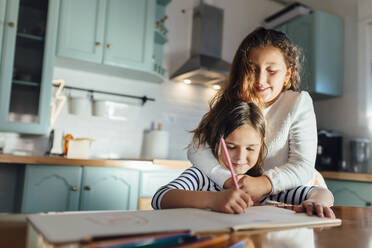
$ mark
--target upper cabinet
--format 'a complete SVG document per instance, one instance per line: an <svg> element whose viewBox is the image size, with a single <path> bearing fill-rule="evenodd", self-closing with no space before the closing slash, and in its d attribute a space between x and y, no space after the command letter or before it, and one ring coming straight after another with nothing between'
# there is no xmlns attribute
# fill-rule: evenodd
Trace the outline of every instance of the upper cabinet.
<svg viewBox="0 0 372 248"><path fill-rule="evenodd" d="M59 1L37 0L0 0L0 16L1 24L0 35L2 48L1 52L0 75L0 131L7 131L31 134L46 134L48 131L50 112L50 105L53 69L56 37L58 7Z"/></svg>
<svg viewBox="0 0 372 248"><path fill-rule="evenodd" d="M315 11L308 15L296 18L294 20L277 27L277 29L286 33L292 41L302 49L304 54L304 65L301 80L301 89L308 91L314 99L323 99L333 97L342 96L343 92L344 70L344 24L342 19L334 15L319 11Z"/></svg>
<svg viewBox="0 0 372 248"><path fill-rule="evenodd" d="M2 40L4 27L5 21L5 14L6 4L6 0L0 0L0 59L2 54L1 52L2 50Z"/></svg>
<svg viewBox="0 0 372 248"><path fill-rule="evenodd" d="M166 40L163 33L161 42L155 36L156 30L159 30L160 24L167 18L159 20L158 26L156 26L157 20L156 12L160 11L162 16L164 13L165 5L170 1L139 0L133 1L111 0L65 0L61 1L57 48L57 56L96 63L119 67L128 71L128 75L134 75L139 79L146 79L152 81L159 82L163 81L163 77L165 70L161 67L162 59L162 48Z"/></svg>

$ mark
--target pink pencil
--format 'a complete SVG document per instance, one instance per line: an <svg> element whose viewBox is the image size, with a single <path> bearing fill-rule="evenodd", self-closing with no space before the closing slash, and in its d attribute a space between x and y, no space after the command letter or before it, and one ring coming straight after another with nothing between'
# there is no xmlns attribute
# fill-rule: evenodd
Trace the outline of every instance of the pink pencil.
<svg viewBox="0 0 372 248"><path fill-rule="evenodd" d="M235 189L239 189L239 187L233 170L232 165L229 154L228 153L226 144L223 138L221 138L220 143L221 143L223 152L228 165L230 171L232 176L233 181L235 188Z"/></svg>

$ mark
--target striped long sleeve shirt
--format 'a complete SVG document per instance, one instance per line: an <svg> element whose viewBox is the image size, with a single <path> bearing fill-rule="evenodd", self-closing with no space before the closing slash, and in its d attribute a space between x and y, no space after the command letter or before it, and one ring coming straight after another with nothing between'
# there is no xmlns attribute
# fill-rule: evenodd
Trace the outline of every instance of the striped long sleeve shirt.
<svg viewBox="0 0 372 248"><path fill-rule="evenodd" d="M186 170L177 178L166 185L159 188L152 198L152 207L155 209L162 209L160 204L163 196L170 190L175 189L195 191L214 191L212 192L222 191L223 189L214 182L195 166L192 166ZM296 205L307 199L309 192L316 187L302 186L298 186L298 187L278 193L279 194L264 196L259 202L263 202L268 199L289 204Z"/></svg>

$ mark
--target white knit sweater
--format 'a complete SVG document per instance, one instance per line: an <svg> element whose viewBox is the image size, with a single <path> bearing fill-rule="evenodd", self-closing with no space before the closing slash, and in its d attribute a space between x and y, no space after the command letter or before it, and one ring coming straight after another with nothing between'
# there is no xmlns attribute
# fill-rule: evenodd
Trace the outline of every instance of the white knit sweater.
<svg viewBox="0 0 372 248"><path fill-rule="evenodd" d="M273 194L302 185L307 185L314 175L314 168L316 155L317 141L317 132L315 115L312 100L310 96L307 92L303 91L300 93L289 90L282 93L275 103L263 111L267 122L266 135L266 141L268 152L264 162L265 175L271 180ZM188 159L221 187L227 179L231 177L229 171L220 166L209 147L202 147L196 150L192 144L188 150Z"/></svg>

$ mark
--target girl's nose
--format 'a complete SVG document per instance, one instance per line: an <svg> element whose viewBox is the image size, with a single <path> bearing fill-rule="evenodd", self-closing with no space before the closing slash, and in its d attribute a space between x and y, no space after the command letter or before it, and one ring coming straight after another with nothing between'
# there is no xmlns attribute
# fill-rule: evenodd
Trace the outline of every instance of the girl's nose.
<svg viewBox="0 0 372 248"><path fill-rule="evenodd" d="M266 82L266 77L265 73L264 73L259 70L258 71L256 74L256 83L259 85L264 85Z"/></svg>
<svg viewBox="0 0 372 248"><path fill-rule="evenodd" d="M245 149L236 149L234 156L234 162L236 163L240 162L244 162L246 157L246 154Z"/></svg>

